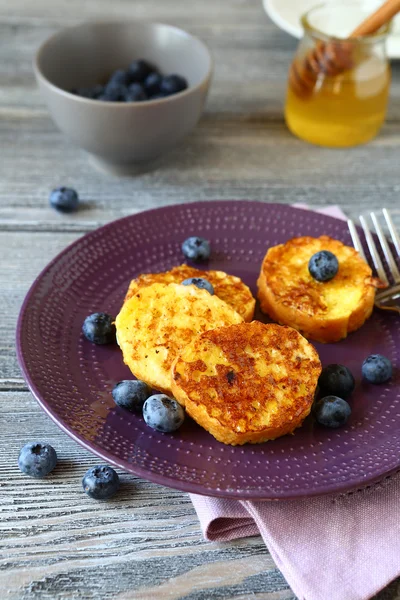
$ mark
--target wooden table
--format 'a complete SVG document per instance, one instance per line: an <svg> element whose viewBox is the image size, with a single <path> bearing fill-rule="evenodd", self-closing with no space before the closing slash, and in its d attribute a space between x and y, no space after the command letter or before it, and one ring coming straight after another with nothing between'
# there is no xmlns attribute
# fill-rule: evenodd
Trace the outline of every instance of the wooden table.
<svg viewBox="0 0 400 600"><path fill-rule="evenodd" d="M248 199L286 203L306 202L313 206L337 203L352 217L362 209L388 206L400 224L398 162L400 143L400 66L393 65L394 77L388 119L381 135L371 145L350 150L330 150L309 146L293 138L285 128L282 113L286 72L297 43L279 30L265 16L259 0L203 0L199 2L160 1L88 0L50 1L0 0L0 298L2 329L0 348L0 480L1 542L0 598L6 600L45 599L183 599L288 600L294 597L259 537L228 543L206 543L202 537L196 515L187 495L125 474L123 490L116 500L98 504L81 493L81 474L99 461L62 433L39 408L24 383L15 358L14 333L19 307L33 279L52 257L84 233L111 220L152 207L204 199ZM174 23L201 37L212 50L216 63L215 76L205 114L195 132L154 171L132 178L118 178L101 174L90 167L85 156L69 144L53 124L36 88L30 64L34 51L45 38L61 26L98 18L139 17ZM48 441L58 449L62 465L48 481L32 480L20 475L16 462L20 447L32 438ZM70 185L79 190L85 209L69 216L59 214L48 207L48 191L59 185ZM400 579L376 597L382 600L400 600Z"/></svg>

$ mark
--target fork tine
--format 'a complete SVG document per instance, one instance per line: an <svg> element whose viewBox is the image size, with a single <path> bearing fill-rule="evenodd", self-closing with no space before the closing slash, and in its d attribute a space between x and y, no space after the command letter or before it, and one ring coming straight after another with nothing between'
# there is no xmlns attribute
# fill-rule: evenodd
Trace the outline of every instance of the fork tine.
<svg viewBox="0 0 400 600"><path fill-rule="evenodd" d="M371 254L375 268L380 279L387 285L389 285L389 283L377 250L376 246L365 218L361 214L360 218L360 222L364 231L369 250Z"/></svg>
<svg viewBox="0 0 400 600"><path fill-rule="evenodd" d="M376 214L372 212L370 215L380 242L383 251L391 273L395 282L398 283L400 282L400 274L395 261L389 245L377 218Z"/></svg>
<svg viewBox="0 0 400 600"><path fill-rule="evenodd" d="M384 216L389 229L392 240L397 252L398 256L400 256L400 239L393 222L391 216L389 212L385 207L383 211Z"/></svg>
<svg viewBox="0 0 400 600"><path fill-rule="evenodd" d="M352 240L354 247L360 255L364 260L366 263L367 261L357 230L353 221L353 220L349 219L348 218L347 223Z"/></svg>

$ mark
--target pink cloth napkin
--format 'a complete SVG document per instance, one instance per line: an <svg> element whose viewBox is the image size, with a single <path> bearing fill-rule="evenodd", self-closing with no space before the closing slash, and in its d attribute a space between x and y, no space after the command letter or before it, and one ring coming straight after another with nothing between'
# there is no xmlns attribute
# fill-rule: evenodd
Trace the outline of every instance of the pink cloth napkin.
<svg viewBox="0 0 400 600"><path fill-rule="evenodd" d="M205 539L212 541L226 541L260 534L275 562L299 600L365 600L372 597L400 574L400 473L380 483L351 493L300 500L289 500L268 502L239 501L194 495L190 496L199 518ZM316 211L343 219L344 215L338 206L333 206ZM307 205L294 205L299 208L307 209Z"/></svg>

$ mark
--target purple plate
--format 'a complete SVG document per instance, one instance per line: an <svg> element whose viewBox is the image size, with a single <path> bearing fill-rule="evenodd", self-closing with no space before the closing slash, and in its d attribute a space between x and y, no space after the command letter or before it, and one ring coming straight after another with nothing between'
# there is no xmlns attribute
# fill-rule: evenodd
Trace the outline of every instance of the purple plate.
<svg viewBox="0 0 400 600"><path fill-rule="evenodd" d="M361 381L361 363L368 354L378 352L388 356L398 366L400 320L397 315L375 312L365 325L342 342L329 345L316 344L323 365L340 361L352 370L358 386L351 400L353 411L346 428L330 431L317 425L310 416L296 433L265 444L240 447L224 446L188 418L182 428L172 435L158 433L147 427L141 418L116 407L111 396L111 389L118 380L131 377L117 345L98 347L85 340L81 332L82 321L89 314L98 310L117 315L131 278L143 272L162 271L182 263L181 242L190 235L201 235L211 241L213 253L209 268L224 270L240 277L256 292L256 282L262 259L267 249L294 236L326 234L352 245L346 224L336 219L282 205L240 201L217 201L179 205L152 210L118 220L84 236L67 248L48 265L33 284L22 306L17 329L17 348L19 362L29 387L41 406L60 427L82 445L108 462L154 482L193 493L247 499L280 499L339 492L370 483L398 469L400 465L400 390L398 372L389 384L374 386ZM258 311L255 317L264 319Z"/></svg>

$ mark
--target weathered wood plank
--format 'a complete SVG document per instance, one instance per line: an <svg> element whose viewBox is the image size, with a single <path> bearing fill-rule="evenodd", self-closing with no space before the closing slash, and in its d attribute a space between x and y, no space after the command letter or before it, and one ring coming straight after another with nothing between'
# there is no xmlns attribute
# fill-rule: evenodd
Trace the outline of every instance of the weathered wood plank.
<svg viewBox="0 0 400 600"><path fill-rule="evenodd" d="M117 497L107 502L97 502L86 497L81 488L81 479L86 469L98 463L97 459L79 446L58 429L40 409L30 394L26 393L0 393L0 425L2 432L0 443L0 597L15 599L94 598L148 599L167 598L210 598L213 593L219 598L255 597L264 600L289 600L294 597L259 537L223 544L205 542L201 535L196 515L187 495L122 473L122 485ZM17 468L18 451L25 442L36 439L49 441L59 454L59 463L54 473L44 480L35 480L22 475Z"/></svg>

